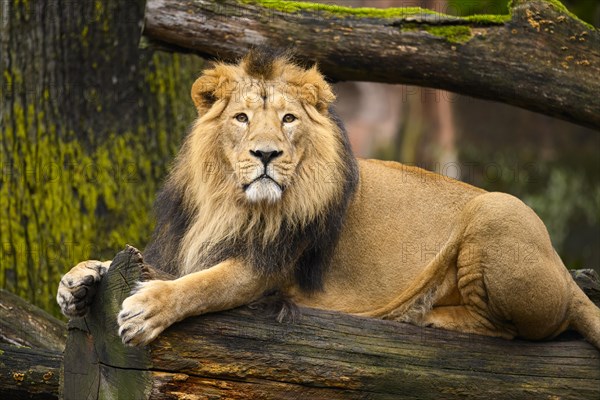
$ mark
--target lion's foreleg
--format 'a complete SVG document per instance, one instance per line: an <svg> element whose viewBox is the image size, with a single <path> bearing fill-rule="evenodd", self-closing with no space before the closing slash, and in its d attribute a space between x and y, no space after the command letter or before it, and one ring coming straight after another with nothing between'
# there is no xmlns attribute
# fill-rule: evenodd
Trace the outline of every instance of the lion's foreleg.
<svg viewBox="0 0 600 400"><path fill-rule="evenodd" d="M260 297L268 287L269 282L254 272L252 268L243 263L236 260L228 260L208 269L190 274L171 281L156 280L140 283L132 295L123 302L122 309L118 317L119 333L124 343L130 345L143 345L152 341L165 329L174 323L190 316L229 309L249 303Z"/></svg>

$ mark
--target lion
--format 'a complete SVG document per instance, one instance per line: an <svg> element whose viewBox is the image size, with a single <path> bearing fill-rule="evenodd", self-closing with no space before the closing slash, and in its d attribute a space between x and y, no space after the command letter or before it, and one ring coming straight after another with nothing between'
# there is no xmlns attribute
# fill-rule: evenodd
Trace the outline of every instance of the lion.
<svg viewBox="0 0 600 400"><path fill-rule="evenodd" d="M533 210L511 195L486 191L425 170L392 162L354 158L344 126L331 108L336 96L316 66L303 66L286 54L272 55L256 49L234 64L220 62L204 72L192 86L191 95L199 115L184 142L156 202L157 224L151 241L144 252L145 261L177 278L173 280L152 280L140 283L124 301L118 316L119 334L126 345L146 345L174 323L188 317L230 309L254 302L276 291L298 305L506 339L550 340L567 329L576 330L600 350L600 311L576 285L552 245L546 227ZM90 259L77 265L61 279L56 298L65 316L85 316L96 286L111 264Z"/></svg>

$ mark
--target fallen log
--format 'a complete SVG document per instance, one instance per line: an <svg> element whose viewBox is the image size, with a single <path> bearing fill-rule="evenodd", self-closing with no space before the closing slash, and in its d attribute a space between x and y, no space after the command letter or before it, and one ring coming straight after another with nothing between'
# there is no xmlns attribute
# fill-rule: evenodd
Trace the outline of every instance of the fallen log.
<svg viewBox="0 0 600 400"><path fill-rule="evenodd" d="M59 399L59 380L61 375L62 353L50 350L20 347L0 343L0 395L1 399L18 400L32 399L39 400Z"/></svg>
<svg viewBox="0 0 600 400"><path fill-rule="evenodd" d="M30 399L59 399L59 378L66 338L66 324L37 307L27 302L18 296L7 291L0 289L0 398L13 400Z"/></svg>
<svg viewBox="0 0 600 400"><path fill-rule="evenodd" d="M581 269L579 270L571 270L571 275L575 281L578 285L595 304L600 307L600 278L598 274L595 270L591 269Z"/></svg>
<svg viewBox="0 0 600 400"><path fill-rule="evenodd" d="M29 303L13 293L0 289L0 343L4 343L20 347L28 347L49 350L57 352L62 352L65 346L67 329L65 323L53 317L43 310Z"/></svg>
<svg viewBox="0 0 600 400"><path fill-rule="evenodd" d="M363 318L334 312L302 309L302 318L294 323L278 323L260 311L247 307L188 319L173 326L147 347L133 348L123 346L117 334L116 316L121 303L137 280L152 275L152 270L144 265L140 254L130 247L116 256L108 273L103 279L88 317L70 321L64 365L64 400L110 398L155 399L191 398L265 399L295 399L301 396L312 399L441 399L467 398L474 399L527 399L534 398L597 399L600 394L600 353L574 333L546 343L517 340L511 341L412 326L396 322Z"/></svg>
<svg viewBox="0 0 600 400"><path fill-rule="evenodd" d="M382 10L364 8L360 9L319 4L265 0L148 0L146 5L144 34L151 44L177 51L192 51L205 57L229 60L239 58L255 45L264 45L275 48L293 48L297 54L309 60L317 60L323 72L332 79L411 84L448 90L476 97L503 102L591 127L600 128L600 79L600 31L574 17L558 0L512 0L509 16L476 16L460 18L421 9L405 8Z"/></svg>

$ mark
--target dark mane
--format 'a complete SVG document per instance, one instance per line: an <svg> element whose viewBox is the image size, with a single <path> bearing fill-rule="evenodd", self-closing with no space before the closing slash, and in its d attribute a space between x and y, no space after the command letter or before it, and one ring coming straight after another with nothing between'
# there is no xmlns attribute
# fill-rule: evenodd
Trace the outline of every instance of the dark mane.
<svg viewBox="0 0 600 400"><path fill-rule="evenodd" d="M247 74L253 77L266 80L270 80L273 79L274 69L274 64L277 59L288 58L285 52L271 48L261 47L255 47L244 57L245 65L245 70Z"/></svg>
<svg viewBox="0 0 600 400"><path fill-rule="evenodd" d="M274 74L275 72L275 62L283 60L287 62L300 66L305 69L311 68L315 63L298 58L291 49L274 48L265 46L256 46L250 50L244 58L245 64L245 72L250 76L268 81L277 78Z"/></svg>
<svg viewBox="0 0 600 400"><path fill-rule="evenodd" d="M345 169L342 196L335 204L331 204L326 213L323 221L315 221L307 227L298 239L310 238L310 242L296 263L294 272L297 282L301 289L308 291L318 290L322 288L324 273L329 265L340 236L348 206L355 192L359 177L358 166L355 158L352 152L346 130L342 122L331 108L329 111L331 118L336 124L340 132L341 139L343 143L343 161Z"/></svg>
<svg viewBox="0 0 600 400"><path fill-rule="evenodd" d="M341 121L334 112L330 110L331 119L335 122L339 130L344 153L343 158L345 168L342 195L335 203L329 205L328 209L322 214L322 218L313 220L302 229L298 229L284 222L277 239L264 247L259 236L214 244L201 264L203 268L207 268L233 257L243 259L263 274L267 275L287 273L293 273L297 284L302 290L310 292L322 289L324 276L338 242L348 206L356 189L358 181L358 167L351 149L347 133Z"/></svg>
<svg viewBox="0 0 600 400"><path fill-rule="evenodd" d="M145 262L156 268L175 276L179 275L178 256L180 244L188 228L192 217L183 205L183 192L170 182L168 181L158 194L154 205L154 209L156 216L156 225L151 240L143 252Z"/></svg>
<svg viewBox="0 0 600 400"><path fill-rule="evenodd" d="M227 259L234 258L243 260L264 276L283 275L294 277L297 284L304 291L315 291L322 288L324 277L339 239L347 210L358 183L358 168L356 160L353 156L345 127L334 111L330 107L329 118L337 127L341 160L343 164L342 182L337 182L341 188L341 194L327 204L318 217L299 228L296 221L282 220L277 237L265 245L263 236L267 222L259 221L257 226L253 226L254 233L216 243L205 243L199 254L203 254L203 258L194 265L199 270L211 267ZM193 212L187 211L183 203L185 188L168 179L156 200L157 223L151 242L146 248L144 256L147 262L164 271L174 275L179 275L181 258L181 244L193 220ZM288 52L274 52L264 48L254 48L243 60L241 65L248 74L266 80L273 78L276 62L283 60L290 63L292 59Z"/></svg>

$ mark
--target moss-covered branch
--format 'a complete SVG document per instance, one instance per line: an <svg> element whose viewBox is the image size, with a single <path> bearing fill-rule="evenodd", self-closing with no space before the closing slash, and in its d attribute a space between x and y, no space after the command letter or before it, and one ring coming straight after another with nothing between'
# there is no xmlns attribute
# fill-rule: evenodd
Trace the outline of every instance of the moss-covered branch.
<svg viewBox="0 0 600 400"><path fill-rule="evenodd" d="M579 20L556 0L512 0L509 16L490 16L482 15L460 18L418 8L373 9L270 0L148 0L146 8L145 35L150 41L179 50L192 51L204 56L232 59L242 56L251 46L259 44L282 48L291 47L302 57L319 61L322 70L331 78L337 80L355 80L413 84L438 88L515 105L596 128L600 127L600 78L600 33L593 27Z"/></svg>

